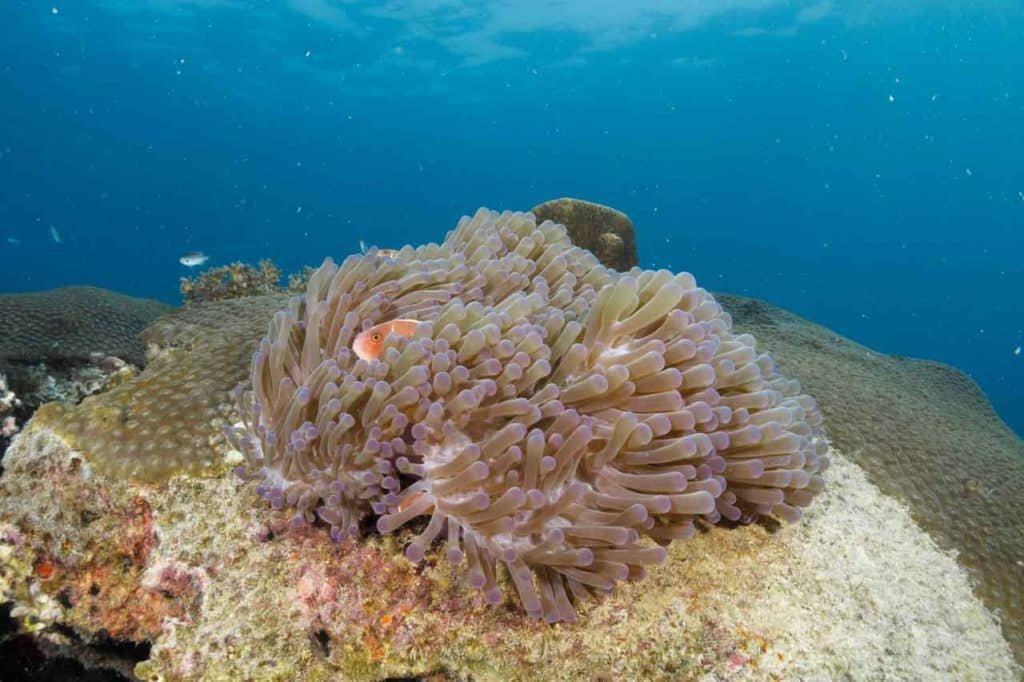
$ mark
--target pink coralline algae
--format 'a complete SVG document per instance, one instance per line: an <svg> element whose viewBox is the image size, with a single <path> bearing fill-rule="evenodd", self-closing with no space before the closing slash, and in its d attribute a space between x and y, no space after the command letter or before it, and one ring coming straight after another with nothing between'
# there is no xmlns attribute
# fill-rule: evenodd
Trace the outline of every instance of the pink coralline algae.
<svg viewBox="0 0 1024 682"><path fill-rule="evenodd" d="M408 525L417 532L405 548L406 557L417 563L438 543L449 561L463 565L469 581L491 604L503 601L501 574L506 573L527 614L553 622L574 620L578 601L613 589L618 581L642 579L650 565L663 561L667 543L691 537L699 524L769 515L794 523L823 486L827 444L820 432L820 412L798 383L779 374L770 356L757 351L752 336L732 334L730 318L691 275L637 269L621 274L601 266L593 255L572 245L563 227L528 214L481 211L461 221L441 245L406 247L386 259L372 250L336 265L328 259L310 278L305 292L276 314L253 359L249 385L238 393L244 424L228 433L245 458L238 475L258 481L258 492L276 509L294 509L293 525L320 524L337 540L358 535L367 521L386 534ZM389 334L377 359L358 359L351 349L355 335L375 325L400 318L421 321L411 336Z"/></svg>

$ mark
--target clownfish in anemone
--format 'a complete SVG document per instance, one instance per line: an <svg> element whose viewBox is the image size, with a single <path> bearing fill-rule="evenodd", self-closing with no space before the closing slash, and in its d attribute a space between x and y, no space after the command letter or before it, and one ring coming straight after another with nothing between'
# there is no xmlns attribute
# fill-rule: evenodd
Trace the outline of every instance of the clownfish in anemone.
<svg viewBox="0 0 1024 682"><path fill-rule="evenodd" d="M383 349L383 344L389 334L396 334L408 338L412 336L415 330L422 322L410 319L396 319L376 325L358 334L353 341L352 348L358 358L369 361L378 359Z"/></svg>

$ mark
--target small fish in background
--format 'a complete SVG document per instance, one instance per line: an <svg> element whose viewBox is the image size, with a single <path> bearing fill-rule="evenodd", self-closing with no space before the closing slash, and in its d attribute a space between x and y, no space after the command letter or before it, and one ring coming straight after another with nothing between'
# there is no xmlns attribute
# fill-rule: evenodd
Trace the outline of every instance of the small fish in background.
<svg viewBox="0 0 1024 682"><path fill-rule="evenodd" d="M54 225L50 225L49 228L50 235L54 242L58 244L62 244L63 240L60 234Z"/></svg>
<svg viewBox="0 0 1024 682"><path fill-rule="evenodd" d="M183 265L190 268L201 266L209 260L208 256L201 252L192 251L194 252L188 252L179 258L179 262Z"/></svg>
<svg viewBox="0 0 1024 682"><path fill-rule="evenodd" d="M416 320L408 319L396 319L376 325L358 334L353 341L352 348L358 358L369 361L378 359L382 351L384 342L389 334L396 334L407 338L411 337L421 322Z"/></svg>
<svg viewBox="0 0 1024 682"><path fill-rule="evenodd" d="M21 244L21 240L17 237L9 236L6 240L8 244L15 245L19 245Z"/></svg>
<svg viewBox="0 0 1024 682"><path fill-rule="evenodd" d="M392 259L398 257L399 251L395 249L377 248L377 255L386 258ZM360 248L360 252L365 255L368 252L369 248L362 239L359 242Z"/></svg>

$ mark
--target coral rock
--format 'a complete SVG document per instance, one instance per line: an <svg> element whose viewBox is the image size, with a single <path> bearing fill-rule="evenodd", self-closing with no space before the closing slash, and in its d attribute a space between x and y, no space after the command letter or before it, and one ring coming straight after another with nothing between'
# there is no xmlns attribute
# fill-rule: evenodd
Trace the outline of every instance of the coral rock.
<svg viewBox="0 0 1024 682"><path fill-rule="evenodd" d="M829 487L800 524L778 528L770 524L724 529L715 527L669 549L666 561L644 581L624 583L604 601L584 605L576 624L552 626L527 618L511 599L496 608L464 585L455 566L431 554L419 568L400 555L415 530L336 544L320 529L289 530L289 512L264 510L251 487L233 477L173 479L151 486L104 476L48 429L32 422L7 453L0 495L0 601L13 601L15 618L40 637L60 639L69 630L84 641L151 642L150 656L134 668L142 679L326 679L371 680L439 674L455 679L590 679L598 672L606 679L728 679L741 674L757 679L956 679L1013 680L1020 674L991 614L972 595L968 577L913 524L904 508L880 493L846 457L833 453Z"/></svg>
<svg viewBox="0 0 1024 682"><path fill-rule="evenodd" d="M570 198L561 198L545 202L531 209L539 222L549 220L567 227L572 243L590 251L606 266L623 272L638 265L634 228L628 216L616 209L583 200Z"/></svg>
<svg viewBox="0 0 1024 682"><path fill-rule="evenodd" d="M1003 424L978 386L962 372L939 363L881 354L843 338L822 327L760 301L729 295L718 295L724 307L733 314L738 328L757 336L777 353L780 366L802 378L804 385L818 397L832 441L862 467L883 492L907 503L916 521L948 549L953 549L977 582L976 591L990 608L1002 614L1002 627L1021 661L1024 657L1024 442Z"/></svg>

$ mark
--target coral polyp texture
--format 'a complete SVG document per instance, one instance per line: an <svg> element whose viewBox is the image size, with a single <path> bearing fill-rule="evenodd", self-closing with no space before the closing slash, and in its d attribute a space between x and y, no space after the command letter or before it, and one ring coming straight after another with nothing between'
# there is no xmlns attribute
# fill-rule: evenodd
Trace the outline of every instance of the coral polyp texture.
<svg viewBox="0 0 1024 682"><path fill-rule="evenodd" d="M257 491L276 508L294 508L293 525L323 523L337 541L357 534L366 520L386 534L409 524L417 533L406 546L406 557L418 562L436 542L450 561L464 565L470 582L491 604L504 600L498 567L503 566L527 614L552 621L575 619L574 601L612 590L618 581L639 579L666 555L663 545L693 536L698 524L771 515L793 523L821 488L827 445L820 433L820 412L796 381L779 375L770 356L757 352L753 336L732 334L730 318L690 274L635 270L621 274L603 267L591 253L573 246L561 224L536 222L532 213L496 213L483 209L463 220L442 244L403 248L396 257L380 257L374 249L336 265L328 260L310 278L305 292L275 314L253 358L249 389L238 394L244 425L227 431L246 460L237 473L259 481ZM357 333L398 317L420 321L411 336L388 335L378 358L357 358L350 348Z"/></svg>
<svg viewBox="0 0 1024 682"><path fill-rule="evenodd" d="M261 296L210 303L195 303L162 317L144 330L139 339L150 347L150 360L141 374L72 406L53 403L44 406L34 415L34 421L48 426L83 453L102 474L154 483L178 475L215 475L226 468L218 451L226 445L221 427L233 418L232 388L245 378L251 355L269 316L287 300L280 296Z"/></svg>
<svg viewBox="0 0 1024 682"><path fill-rule="evenodd" d="M735 315L738 324L778 352L781 366L799 374L821 402L832 444L851 457L883 492L906 503L917 521L971 573L977 593L993 611L1000 614L1006 636L1024 662L1024 524L1024 443L1002 422L979 387L969 377L954 368L934 362L880 354L790 313L755 300L722 294L721 301Z"/></svg>
<svg viewBox="0 0 1024 682"><path fill-rule="evenodd" d="M169 306L153 300L130 297L99 288L82 286L61 288L39 292L0 295L0 318L3 324L3 332L0 336L0 362L90 362L95 354L112 355L140 365L144 362L144 346L136 339L139 332L157 317L172 310Z"/></svg>

